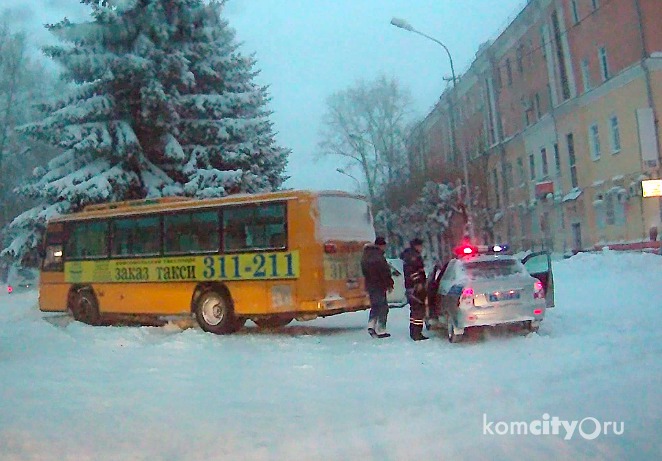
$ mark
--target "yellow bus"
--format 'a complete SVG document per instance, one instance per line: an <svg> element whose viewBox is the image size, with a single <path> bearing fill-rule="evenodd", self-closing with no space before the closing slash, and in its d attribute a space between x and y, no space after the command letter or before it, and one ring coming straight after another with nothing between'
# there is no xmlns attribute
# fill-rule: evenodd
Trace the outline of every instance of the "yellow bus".
<svg viewBox="0 0 662 461"><path fill-rule="evenodd" d="M193 316L203 330L218 334L233 333L249 319L261 327L276 327L285 325L294 319L305 320L369 308L359 264L363 246L374 239L374 229L369 205L363 197L342 192L281 191L204 200L172 197L87 206L80 212L55 218L48 222L42 250L43 259L39 298L39 308L46 312L70 312L75 319L93 325L124 317L161 319L173 316Z"/></svg>

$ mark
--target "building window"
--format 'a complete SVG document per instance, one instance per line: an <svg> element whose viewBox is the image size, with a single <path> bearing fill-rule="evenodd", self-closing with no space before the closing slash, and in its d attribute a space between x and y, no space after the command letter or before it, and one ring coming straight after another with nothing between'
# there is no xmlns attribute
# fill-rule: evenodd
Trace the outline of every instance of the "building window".
<svg viewBox="0 0 662 461"><path fill-rule="evenodd" d="M542 175L543 177L547 177L549 172L548 171L548 165L546 148L541 148L540 152L541 156Z"/></svg>
<svg viewBox="0 0 662 461"><path fill-rule="evenodd" d="M601 148L599 136L599 129L597 123L593 123L589 128L589 134L588 132L591 159L595 161L599 160L601 156Z"/></svg>
<svg viewBox="0 0 662 461"><path fill-rule="evenodd" d="M616 226L622 226L626 224L626 212L624 200L620 196L620 194L616 194L614 198L614 204L615 202L614 211L614 218Z"/></svg>
<svg viewBox="0 0 662 461"><path fill-rule="evenodd" d="M524 70L523 59L523 47L521 44L517 49L516 53L516 57L517 67L520 74L523 74Z"/></svg>
<svg viewBox="0 0 662 461"><path fill-rule="evenodd" d="M621 142L618 116L614 115L609 118L611 143L612 153L616 154L616 153L620 152L621 148Z"/></svg>
<svg viewBox="0 0 662 461"><path fill-rule="evenodd" d="M576 166L576 162L574 142L574 137L572 133L568 133L566 136L567 147L568 151L569 166L571 179L571 188L578 188L578 182Z"/></svg>
<svg viewBox="0 0 662 461"><path fill-rule="evenodd" d="M604 229L606 224L605 219L605 206L604 195L600 193L596 194L593 202L593 206L595 214L595 221L597 229Z"/></svg>
<svg viewBox="0 0 662 461"><path fill-rule="evenodd" d="M508 86L512 86L513 82L512 70L510 58L506 58L506 69Z"/></svg>
<svg viewBox="0 0 662 461"><path fill-rule="evenodd" d="M571 2L571 6L573 22L575 24L579 22L579 16L578 9L577 0L572 0Z"/></svg>
<svg viewBox="0 0 662 461"><path fill-rule="evenodd" d="M554 143L554 156L556 171L557 176L561 176L561 165L559 151L558 143Z"/></svg>
<svg viewBox="0 0 662 461"><path fill-rule="evenodd" d="M525 175L523 160L520 156L517 160L518 173L519 181L520 179L520 184L524 184L526 180Z"/></svg>
<svg viewBox="0 0 662 461"><path fill-rule="evenodd" d="M594 11L598 9L599 7L599 1L597 0L592 0L592 7Z"/></svg>
<svg viewBox="0 0 662 461"><path fill-rule="evenodd" d="M513 174L513 170L512 163L510 162L506 162L505 167L505 182L508 184L504 184L504 189L505 189L507 185L507 188L512 189L514 185Z"/></svg>
<svg viewBox="0 0 662 461"><path fill-rule="evenodd" d="M571 225L573 241L573 250L577 250L578 251L582 249L583 248L581 232L581 223L572 223Z"/></svg>
<svg viewBox="0 0 662 461"><path fill-rule="evenodd" d="M603 82L610 78L608 62L607 52L605 47L600 47L598 52L601 71Z"/></svg>
<svg viewBox="0 0 662 461"><path fill-rule="evenodd" d="M535 167L535 159L534 154L529 154L529 162L530 174L530 178L531 180L535 180L536 176Z"/></svg>
<svg viewBox="0 0 662 461"><path fill-rule="evenodd" d="M534 98L534 107L536 114L537 119L540 119L542 115L541 105L540 94L536 91Z"/></svg>
<svg viewBox="0 0 662 461"><path fill-rule="evenodd" d="M566 57L563 50L560 26L558 15L557 11L554 11L551 17L556 51L557 63L560 79L563 100L566 100L570 98L570 89L568 75L566 67Z"/></svg>
<svg viewBox="0 0 662 461"><path fill-rule="evenodd" d="M589 60L587 59L583 59L581 63L581 70L582 78L584 89L585 92L591 89L591 82L590 73Z"/></svg>

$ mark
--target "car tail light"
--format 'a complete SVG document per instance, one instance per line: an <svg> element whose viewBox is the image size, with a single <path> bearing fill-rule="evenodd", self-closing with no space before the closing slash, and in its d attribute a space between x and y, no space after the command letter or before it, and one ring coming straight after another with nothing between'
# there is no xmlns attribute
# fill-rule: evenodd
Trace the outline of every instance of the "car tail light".
<svg viewBox="0 0 662 461"><path fill-rule="evenodd" d="M543 285L541 281L540 280L536 280L534 284L534 299L544 299L545 295Z"/></svg>
<svg viewBox="0 0 662 461"><path fill-rule="evenodd" d="M474 292L473 288L464 288L461 295L459 300L459 304L472 304L473 306L474 300Z"/></svg>
<svg viewBox="0 0 662 461"><path fill-rule="evenodd" d="M536 309L533 311L534 315L541 315L543 311L541 310L543 309Z"/></svg>
<svg viewBox="0 0 662 461"><path fill-rule="evenodd" d="M7 286L7 293L10 294L13 292L13 287L11 286Z"/></svg>
<svg viewBox="0 0 662 461"><path fill-rule="evenodd" d="M333 254L337 252L337 248L335 244L336 243L326 242L324 245L324 252L328 254Z"/></svg>

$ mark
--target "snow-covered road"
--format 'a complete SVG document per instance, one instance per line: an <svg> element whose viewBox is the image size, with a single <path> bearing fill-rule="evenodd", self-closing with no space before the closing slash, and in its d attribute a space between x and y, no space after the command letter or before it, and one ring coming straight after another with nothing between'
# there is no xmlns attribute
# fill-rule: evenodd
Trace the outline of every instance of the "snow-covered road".
<svg viewBox="0 0 662 461"><path fill-rule="evenodd" d="M549 311L538 335L499 334L452 346L442 335L417 344L408 339L408 309L393 309L389 318L390 339L373 341L365 332L366 313L347 314L306 323L295 323L274 334L248 327L233 336L219 337L195 329L115 327L89 327L60 316L45 315L36 309L36 293L0 294L0 460L329 460L562 459L662 459L662 256L608 253L579 256L555 264L556 308ZM617 422L591 441L581 435L578 425L568 441L562 425L558 434L497 435L512 423L526 422L528 431L550 427L555 417L568 422L585 420L581 432L591 434L598 423ZM612 434L623 422L623 435Z"/></svg>

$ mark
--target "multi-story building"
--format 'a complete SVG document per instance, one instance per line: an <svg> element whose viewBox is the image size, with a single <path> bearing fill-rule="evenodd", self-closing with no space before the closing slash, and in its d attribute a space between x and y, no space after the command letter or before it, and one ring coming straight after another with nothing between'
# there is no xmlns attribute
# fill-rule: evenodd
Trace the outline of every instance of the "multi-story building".
<svg viewBox="0 0 662 461"><path fill-rule="evenodd" d="M661 178L660 157L661 148L658 117L662 108L662 0L531 0L509 26L494 40L482 45L469 69L441 97L436 106L419 127L421 142L417 144L417 154L428 168L460 172L464 154L469 161L470 185L482 184L487 191L494 240L506 240L522 248L545 245L559 251L584 249L604 244L648 240L651 227L662 227L662 202L657 198L642 198L641 181L648 178Z"/></svg>

